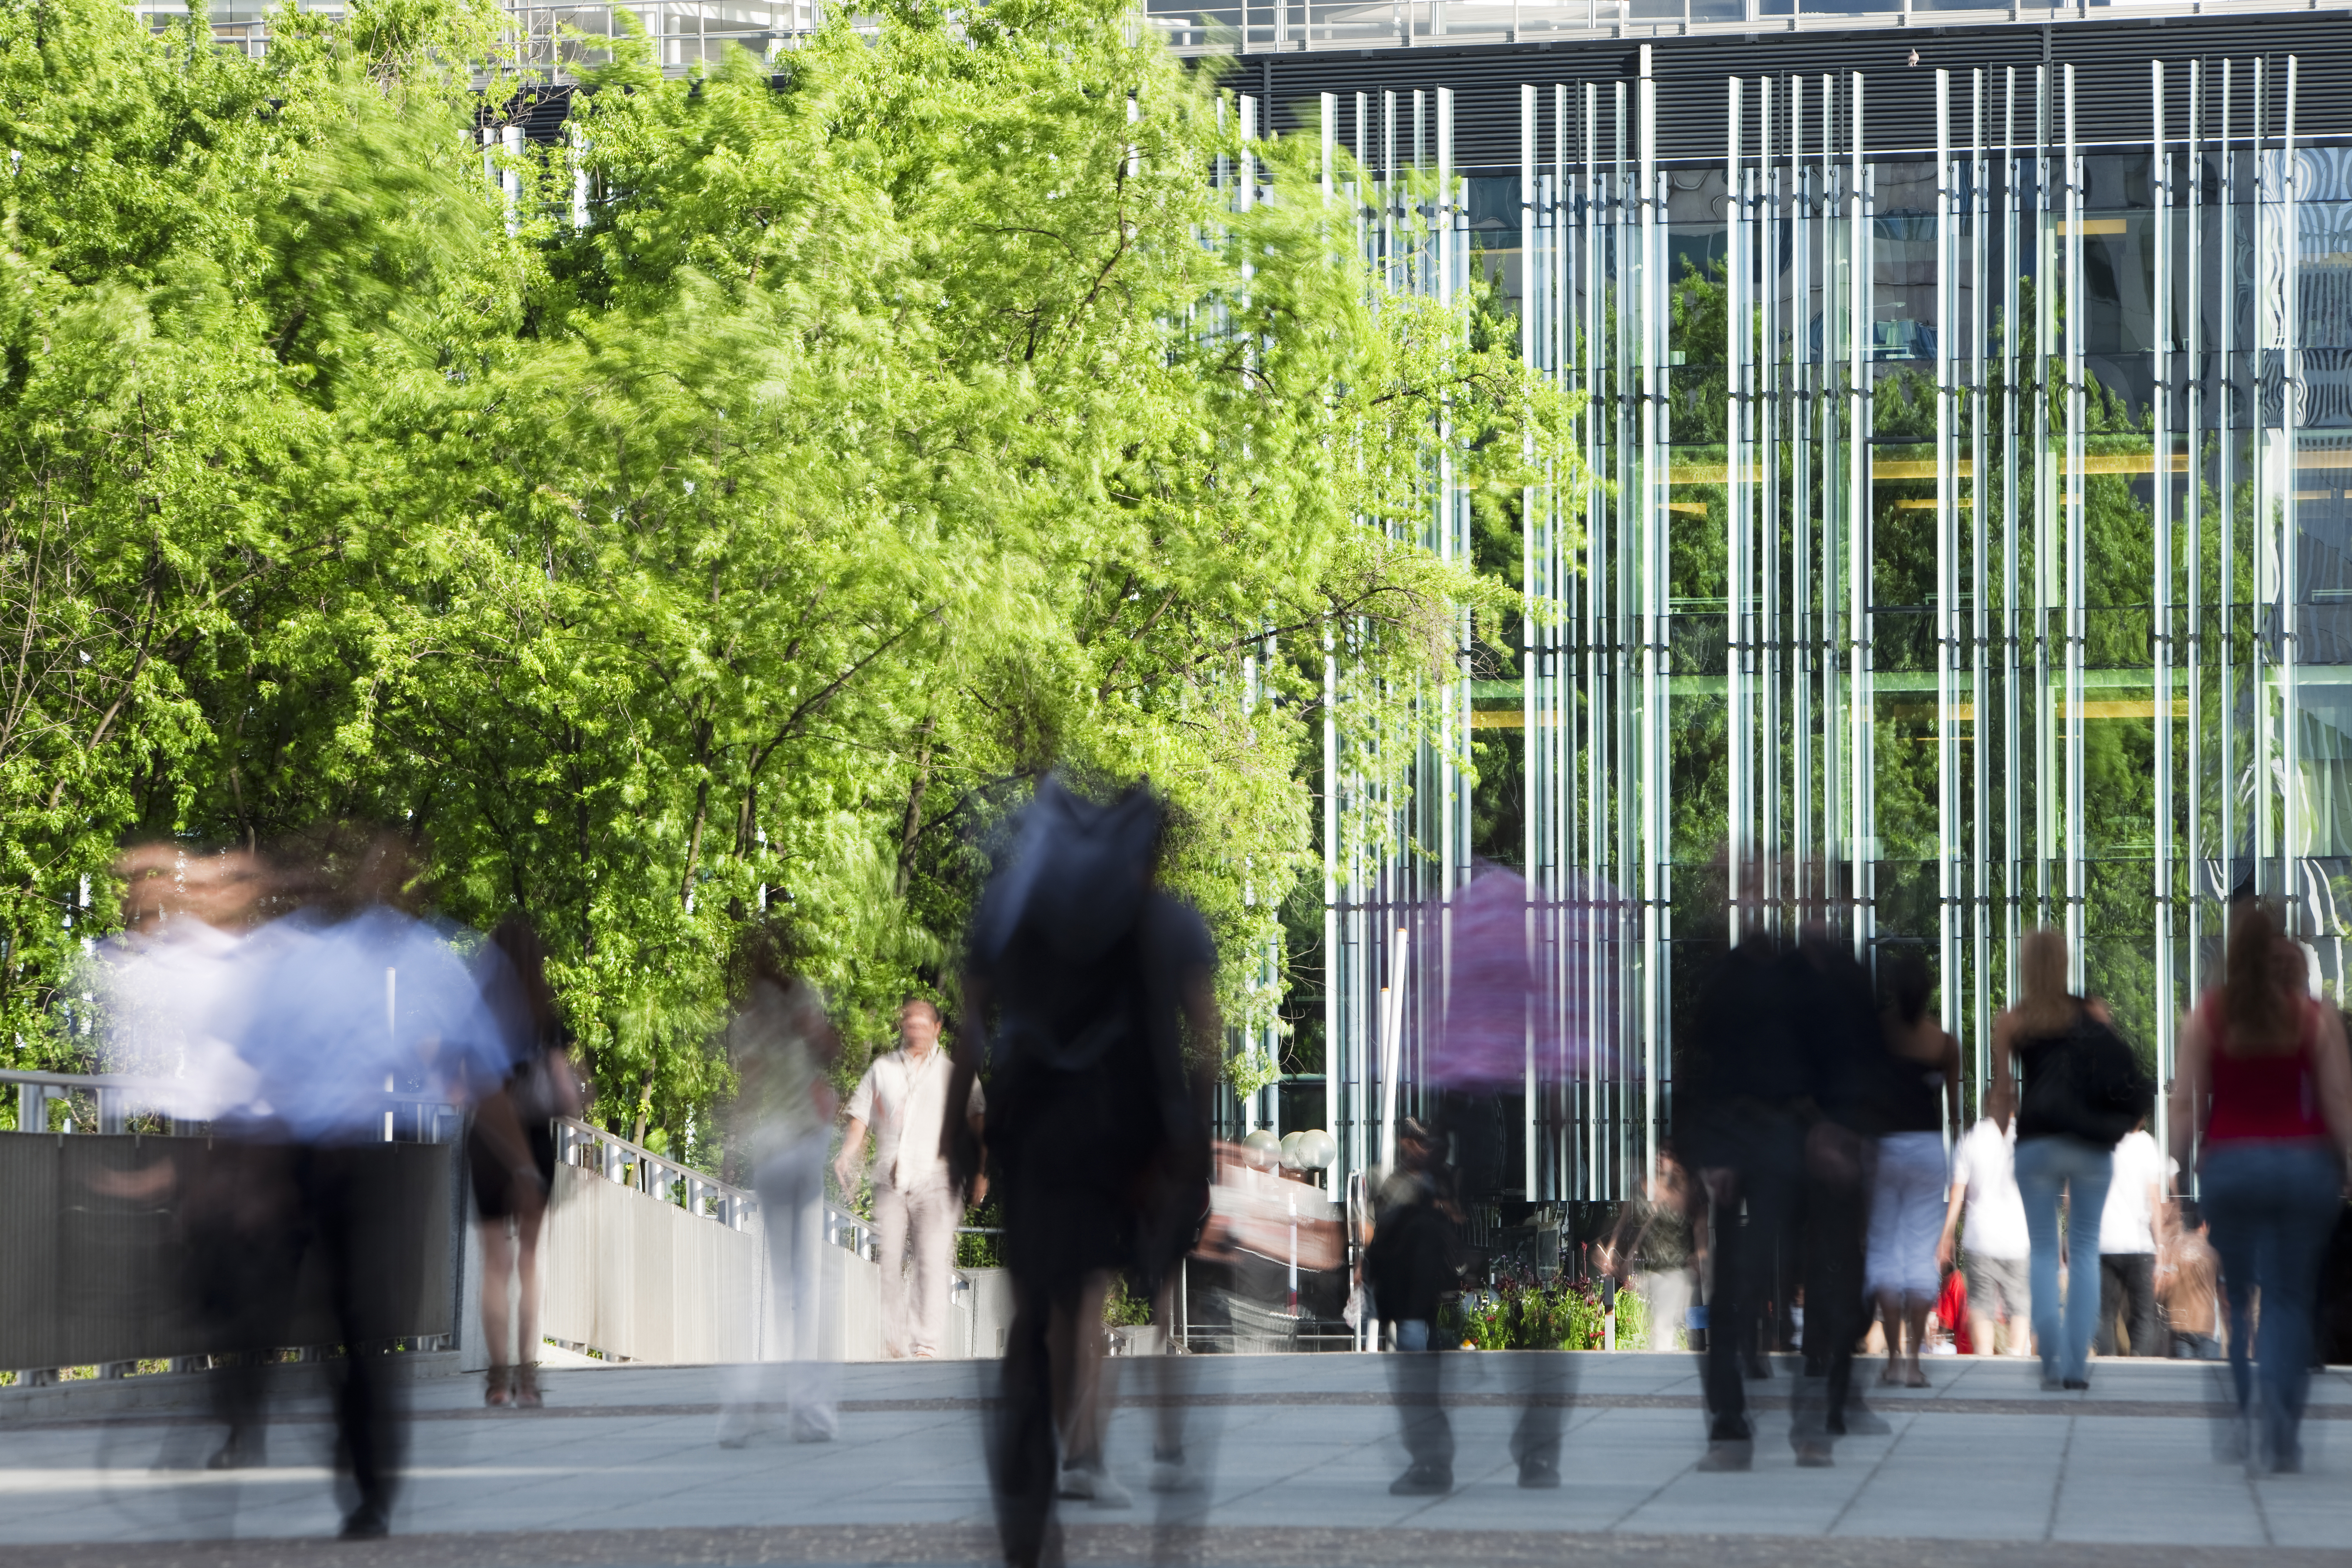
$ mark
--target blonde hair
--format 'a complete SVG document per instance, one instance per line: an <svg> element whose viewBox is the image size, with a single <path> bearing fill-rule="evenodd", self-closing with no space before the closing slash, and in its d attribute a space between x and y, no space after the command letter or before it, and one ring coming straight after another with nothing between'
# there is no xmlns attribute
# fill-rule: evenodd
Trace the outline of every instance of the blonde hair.
<svg viewBox="0 0 2352 1568"><path fill-rule="evenodd" d="M2028 1038L2060 1033L2073 1027L2080 1006L2068 988L2069 953L2063 934L2051 928L2039 928L2027 934L2020 945L2018 965L2018 999L2013 1011L2020 1032Z"/></svg>

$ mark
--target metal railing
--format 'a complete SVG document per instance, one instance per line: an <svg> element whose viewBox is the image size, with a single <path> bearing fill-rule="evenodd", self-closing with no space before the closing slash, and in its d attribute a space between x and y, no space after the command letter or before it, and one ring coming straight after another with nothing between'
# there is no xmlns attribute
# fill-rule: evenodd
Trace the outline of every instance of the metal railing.
<svg viewBox="0 0 2352 1568"><path fill-rule="evenodd" d="M655 1199L684 1207L691 1215L714 1219L731 1229L745 1230L760 1206L755 1195L622 1137L576 1119L562 1118L555 1124L559 1161L630 1187Z"/></svg>
<svg viewBox="0 0 2352 1568"><path fill-rule="evenodd" d="M118 1134L149 1130L167 1135L203 1135L210 1123L174 1116L172 1108L186 1089L179 1080L147 1075L88 1074L0 1070L0 1085L16 1085L16 1131L50 1134ZM436 1095L388 1092L379 1096L383 1106L382 1142L444 1143L453 1141L464 1124L462 1108ZM50 1114L53 1103L64 1105L61 1118Z"/></svg>
<svg viewBox="0 0 2352 1568"><path fill-rule="evenodd" d="M1139 12L1138 19L1185 56L1479 45L1925 26L1944 27L2183 16L2252 15L2320 9L2313 0L2138 0L1999 5L1939 5L1930 0L1234 0L1227 5L1192 5L1164 0ZM482 68L485 80L509 76L560 83L572 79L580 68L610 60L611 49L598 43L624 32L623 10L635 17L665 73L682 76L740 47L770 61L798 46L828 15L825 0L643 0L631 4L516 2L506 5L510 25ZM257 57L268 48L269 11L248 0L234 0L207 13L215 45ZM185 21L183 0L133 0L133 10L157 29ZM301 5L301 9L338 17L341 0Z"/></svg>

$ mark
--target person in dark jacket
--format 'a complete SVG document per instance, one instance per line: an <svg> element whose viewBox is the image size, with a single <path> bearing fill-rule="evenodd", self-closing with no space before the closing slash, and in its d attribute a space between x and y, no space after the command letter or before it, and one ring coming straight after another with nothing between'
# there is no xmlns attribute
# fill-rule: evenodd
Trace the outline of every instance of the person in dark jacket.
<svg viewBox="0 0 2352 1568"><path fill-rule="evenodd" d="M1449 1420L1439 1402L1442 1345L1436 1333L1443 1297L1455 1287L1460 1212L1454 1195L1455 1177L1431 1133L1410 1117L1397 1125L1395 1166L1378 1188L1374 1236L1363 1257L1364 1280L1396 1354L1390 1358L1391 1379L1400 1413L1410 1467L1390 1488L1394 1495L1442 1495L1452 1490L1454 1442Z"/></svg>
<svg viewBox="0 0 2352 1568"><path fill-rule="evenodd" d="M1761 933L1749 936L1730 950L1706 988L1684 1045L1676 1076L1675 1156L1699 1175L1706 1203L1713 1270L1703 1372L1709 1421L1706 1469L1747 1469L1752 1466L1753 1432L1747 1415L1744 1355L1751 1352L1775 1285L1778 1258L1794 1247L1813 1068L1790 1026L1789 971L1778 945Z"/></svg>

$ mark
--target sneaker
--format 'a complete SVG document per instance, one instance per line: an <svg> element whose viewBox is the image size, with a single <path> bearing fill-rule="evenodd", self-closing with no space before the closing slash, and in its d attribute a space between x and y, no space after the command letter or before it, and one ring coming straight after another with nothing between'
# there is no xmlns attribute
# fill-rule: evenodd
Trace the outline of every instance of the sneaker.
<svg viewBox="0 0 2352 1568"><path fill-rule="evenodd" d="M1093 1490L1090 1501L1092 1507L1100 1510L1118 1510L1131 1507L1133 1500L1130 1491L1108 1471L1097 1471L1093 1474Z"/></svg>
<svg viewBox="0 0 2352 1568"><path fill-rule="evenodd" d="M1454 1483L1450 1468L1429 1464L1414 1464L1392 1482L1389 1490L1392 1496L1441 1496L1450 1493Z"/></svg>
<svg viewBox="0 0 2352 1568"><path fill-rule="evenodd" d="M836 1437L838 1430L838 1413L832 1407L794 1407L790 1418L790 1435L793 1441L802 1443L832 1441Z"/></svg>
<svg viewBox="0 0 2352 1568"><path fill-rule="evenodd" d="M1833 1468L1834 1463L1832 1448L1826 1442L1811 1441L1797 1443L1795 1452L1795 1461L1798 1468Z"/></svg>
<svg viewBox="0 0 2352 1568"><path fill-rule="evenodd" d="M1064 1466L1060 1471L1056 1492L1057 1497L1066 1500L1091 1500L1095 1495L1095 1474L1082 1466Z"/></svg>
<svg viewBox="0 0 2352 1568"><path fill-rule="evenodd" d="M1535 1459L1524 1461L1519 1465L1517 1484L1523 1490L1557 1490L1562 1484L1557 1464L1549 1460Z"/></svg>

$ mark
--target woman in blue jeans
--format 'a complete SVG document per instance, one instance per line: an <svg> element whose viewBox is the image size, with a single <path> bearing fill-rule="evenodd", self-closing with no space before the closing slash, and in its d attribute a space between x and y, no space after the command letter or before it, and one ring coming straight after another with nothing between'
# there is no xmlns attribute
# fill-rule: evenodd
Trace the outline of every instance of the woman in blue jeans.
<svg viewBox="0 0 2352 1568"><path fill-rule="evenodd" d="M2056 1071L2085 1013L2104 1025L2108 1021L2103 1004L2074 996L2067 990L2068 952L2062 934L2044 928L2025 936L2019 953L2020 1002L1996 1020L1993 1042L1993 1114L2000 1119L2017 1114L2015 1176L2026 1215L2030 1250L2030 1287L2032 1326L2042 1361L2044 1388L2086 1389L2088 1355L2099 1302L2098 1232L2111 1175L2112 1142L2103 1145L2040 1113L2033 1091L2044 1073ZM2072 1265L2062 1316L2058 1213L2062 1191L2069 1201L2065 1255ZM2021 1067L2026 1084L2021 1107L2014 1078Z"/></svg>
<svg viewBox="0 0 2352 1568"><path fill-rule="evenodd" d="M2317 1267L2344 1199L2347 1148L2352 1148L2352 1062L2339 1014L2311 998L2302 949L2284 936L2274 909L2249 901L2232 909L2223 983L2187 1016L2179 1035L2170 1126L2174 1148L2199 1147L2202 1208L2221 1260L2230 1322L2230 1354L2243 1454L2249 1462L2290 1473L2301 1469L2299 1427L2307 1396ZM2259 1349L2259 1398L2251 1361ZM2259 1294L2259 1346L2252 1317Z"/></svg>

